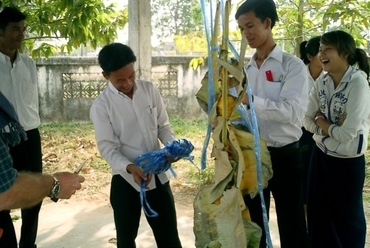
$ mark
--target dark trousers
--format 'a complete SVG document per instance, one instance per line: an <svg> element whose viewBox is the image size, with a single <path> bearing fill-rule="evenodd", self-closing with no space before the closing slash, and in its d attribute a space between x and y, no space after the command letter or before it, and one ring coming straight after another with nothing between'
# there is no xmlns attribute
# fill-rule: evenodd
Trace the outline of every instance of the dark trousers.
<svg viewBox="0 0 370 248"><path fill-rule="evenodd" d="M302 128L303 133L299 141L300 146L301 160L303 171L303 201L305 205L307 202L307 191L308 177L310 160L313 147L316 146L316 145L313 139L313 133L312 133L308 131L303 127Z"/></svg>
<svg viewBox="0 0 370 248"><path fill-rule="evenodd" d="M280 240L281 248L304 248L308 247L308 242L305 218L304 213L302 191L302 166L300 162L299 146L298 142L296 142L281 148L269 148L272 164L273 172L273 176L270 180L267 187L263 192L267 210L269 213L270 201L270 192L274 197ZM260 245L261 248L266 248L266 240L265 229L263 223L263 219L260 196L258 195L252 199L249 195L245 195L244 200L250 212L252 221L258 224L262 229L262 235Z"/></svg>
<svg viewBox="0 0 370 248"><path fill-rule="evenodd" d="M366 226L362 197L365 175L365 160L364 156L353 158L339 158L330 156L324 153L315 145L312 155L309 174L307 214L308 223L310 247L315 248L365 248Z"/></svg>
<svg viewBox="0 0 370 248"><path fill-rule="evenodd" d="M136 248L135 240L137 236L140 220L141 212L140 193L133 188L129 183L119 175L112 176L110 198L112 207L113 207L117 238L117 248ZM147 201L152 209L158 213L158 217L146 217L147 220L153 232L156 242L158 248L182 248L177 229L177 223L175 206L173 197L169 182L162 185L156 175L152 180L156 180L156 184L157 188L146 192Z"/></svg>
<svg viewBox="0 0 370 248"><path fill-rule="evenodd" d="M42 172L42 162L41 141L39 131L37 128L26 132L28 139L13 147L10 147L10 151L13 161L13 167L19 171ZM34 248L37 234L38 222L38 217L41 206L41 202L33 207L26 209L21 209L22 220L21 235L19 245L20 248ZM0 215L0 223L2 223L10 229L6 232L10 236L6 237L3 236L0 240L0 247L4 247L10 248L17 247L13 225L8 211L3 211ZM11 243L4 243L4 246L1 244L3 238Z"/></svg>
<svg viewBox="0 0 370 248"><path fill-rule="evenodd" d="M13 224L11 219L10 212L9 210L3 210L5 211L0 211L0 229L1 233L0 238L0 247L3 248L17 248L17 241L15 232Z"/></svg>

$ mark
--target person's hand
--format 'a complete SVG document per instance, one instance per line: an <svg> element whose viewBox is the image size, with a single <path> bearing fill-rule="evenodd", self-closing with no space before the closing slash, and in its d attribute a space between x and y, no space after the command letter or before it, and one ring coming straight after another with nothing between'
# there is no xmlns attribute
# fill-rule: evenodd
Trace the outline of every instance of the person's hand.
<svg viewBox="0 0 370 248"><path fill-rule="evenodd" d="M315 115L315 119L318 117L322 117L322 119L326 119L324 114L323 113L319 111L319 113L318 111Z"/></svg>
<svg viewBox="0 0 370 248"><path fill-rule="evenodd" d="M146 183L147 186L150 182L152 178L152 173L149 173L149 174L147 177L144 173L141 168L133 164L129 164L126 168L127 172L131 174L132 174L133 177L135 182L139 185L141 185L141 182L143 181L147 182Z"/></svg>
<svg viewBox="0 0 370 248"><path fill-rule="evenodd" d="M348 113L343 113L343 114L339 116L339 120L337 125L340 126L342 126L345 120L346 120L347 114Z"/></svg>
<svg viewBox="0 0 370 248"><path fill-rule="evenodd" d="M57 198L62 199L69 199L77 190L81 189L81 183L85 181L84 177L77 174L72 173L68 172L58 172L53 175L53 176L59 180L61 188Z"/></svg>
<svg viewBox="0 0 370 248"><path fill-rule="evenodd" d="M178 161L182 158L178 157L174 158L169 156L165 156L167 157L167 161L170 163L173 163Z"/></svg>
<svg viewBox="0 0 370 248"><path fill-rule="evenodd" d="M316 113L314 119L314 123L319 126L320 126L318 123L318 122L323 121L327 122L325 115L323 113L319 111L319 112Z"/></svg>

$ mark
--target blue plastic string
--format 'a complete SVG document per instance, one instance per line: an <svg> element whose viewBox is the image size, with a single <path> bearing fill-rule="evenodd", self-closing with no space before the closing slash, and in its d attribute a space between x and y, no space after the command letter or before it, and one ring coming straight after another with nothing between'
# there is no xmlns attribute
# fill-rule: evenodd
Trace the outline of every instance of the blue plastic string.
<svg viewBox="0 0 370 248"><path fill-rule="evenodd" d="M238 120L234 120L233 119L232 124L236 125L240 124L245 126L246 127L248 131L252 130L252 125L248 117L247 112L243 104L239 104L239 105L237 108L238 112L242 118L242 121ZM235 87L233 87L229 89L229 92L232 96L237 97L238 97L238 95L237 91Z"/></svg>
<svg viewBox="0 0 370 248"><path fill-rule="evenodd" d="M249 85L250 84L247 84L247 92L249 103L251 115L252 125L252 130L251 128L252 133L254 136L254 141L255 153L257 168L257 175L258 187L259 195L261 200L261 204L263 217L264 226L266 235L266 241L267 247L273 247L272 244L268 222L268 218L267 213L266 206L264 198L262 180L262 169L261 152L260 139L257 119L252 98L252 91ZM244 71L247 78L247 74L246 69L244 66ZM246 114L246 110L244 106L240 109L241 111L244 107L244 111ZM248 78L247 81L248 82Z"/></svg>
<svg viewBox="0 0 370 248"><path fill-rule="evenodd" d="M214 89L213 72L212 63L211 50L215 50L215 49L219 50L217 46L211 46L210 41L210 39L207 21L206 8L205 0L200 0L202 12L203 21L205 30L206 37L208 46L207 45L208 55L208 59L207 57L208 63L208 108L207 110L208 114L209 114L215 101L214 96ZM210 123L209 125L208 123L206 136L203 145L203 147L201 155L201 170L204 170L206 167L206 160L207 150L209 143L212 129ZM211 33L213 36L213 28L212 30L213 24L212 19L213 15L212 10L212 1L210 1L211 23Z"/></svg>
<svg viewBox="0 0 370 248"><path fill-rule="evenodd" d="M171 142L167 142L164 148L154 151L145 153L139 156L135 160L135 164L142 169L144 174L148 176L150 173L154 174L158 174L170 170L176 178L176 174L171 166L171 164L168 160L168 158L172 158L176 159L183 158L188 160L194 164L193 159L194 157L190 155L194 148L190 141L183 139L179 139ZM146 182L142 180L140 187L140 200L145 214L149 217L157 217L159 214L152 209L147 201L146 196Z"/></svg>
<svg viewBox="0 0 370 248"><path fill-rule="evenodd" d="M233 44L231 43L230 39L227 39L229 46L229 47L237 61L239 61L240 56L239 55Z"/></svg>
<svg viewBox="0 0 370 248"><path fill-rule="evenodd" d="M266 242L268 247L272 247L272 245L268 223L266 207L263 195L262 174L261 152L260 143L260 139L258 129L258 125L256 115L253 104L252 97L252 92L249 85L247 85L247 93L250 104L251 120L249 120L247 112L244 105L240 104L237 109L242 118L243 124L251 131L254 136L255 156L256 157L257 171L258 189L261 200L261 205L262 207L264 224L266 235ZM214 102L214 95L213 72L211 56L211 50L215 52L216 46L211 46L210 43L205 7L205 0L200 0L201 5L202 9L202 14L205 30L208 47L208 107L208 112L209 114ZM206 138L204 142L203 147L201 158L201 169L206 169L206 153L209 142L211 130L211 126L209 124L207 130ZM239 61L240 57L238 53L228 38L227 40L230 48L236 59ZM224 11L223 0L221 0L221 6L222 21L224 18ZM210 1L211 8L210 12L212 18L212 1ZM213 36L213 34L212 25L211 26L211 32ZM221 23L224 25L224 22Z"/></svg>

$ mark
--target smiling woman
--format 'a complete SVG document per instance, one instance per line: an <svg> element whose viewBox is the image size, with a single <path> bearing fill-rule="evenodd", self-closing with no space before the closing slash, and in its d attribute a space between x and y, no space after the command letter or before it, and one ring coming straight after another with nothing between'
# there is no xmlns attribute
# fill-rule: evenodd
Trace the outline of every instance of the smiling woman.
<svg viewBox="0 0 370 248"><path fill-rule="evenodd" d="M307 111L304 118L304 127L314 134L313 138L316 142L311 157L308 185L308 191L307 214L309 237L312 247L346 247L361 248L365 246L366 226L363 204L363 192L365 173L365 154L367 147L370 119L370 109L369 75L370 71L366 54L363 50L356 48L354 38L349 34L340 30L328 32L322 35L319 56L324 70L328 72L316 81L311 92Z"/></svg>

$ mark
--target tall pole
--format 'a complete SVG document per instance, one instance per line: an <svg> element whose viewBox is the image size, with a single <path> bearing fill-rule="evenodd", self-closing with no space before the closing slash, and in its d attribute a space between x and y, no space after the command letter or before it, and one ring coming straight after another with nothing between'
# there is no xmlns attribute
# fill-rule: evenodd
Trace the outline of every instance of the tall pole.
<svg viewBox="0 0 370 248"><path fill-rule="evenodd" d="M151 81L151 65L152 61L151 46L151 0L128 0L129 22L129 31L128 44L133 50L137 58L136 67L137 75L136 73L136 78Z"/></svg>

